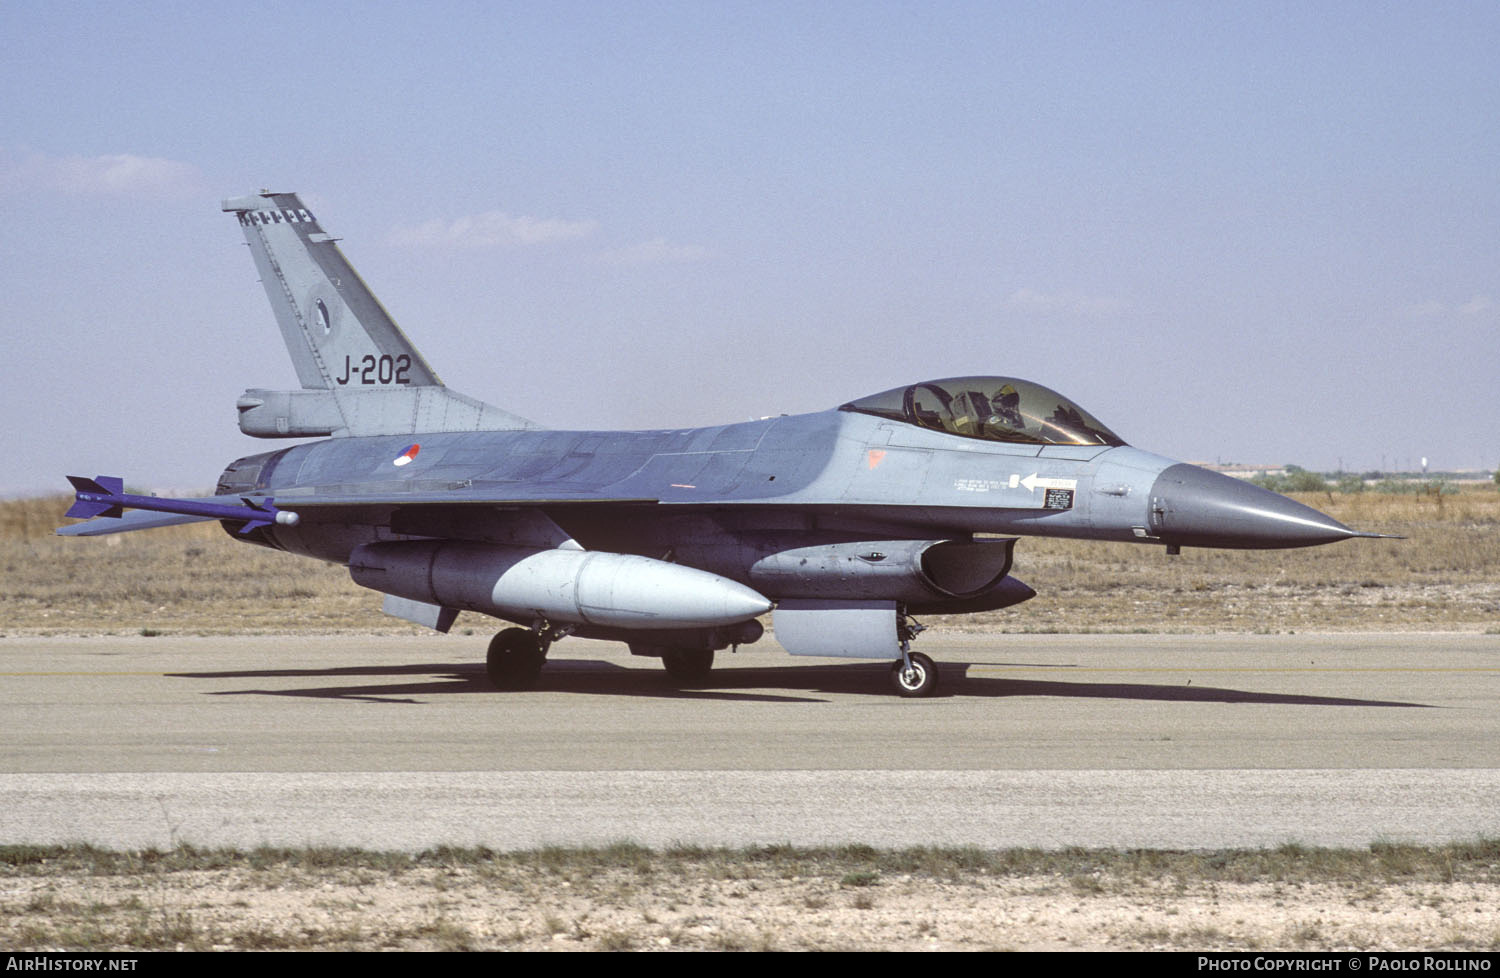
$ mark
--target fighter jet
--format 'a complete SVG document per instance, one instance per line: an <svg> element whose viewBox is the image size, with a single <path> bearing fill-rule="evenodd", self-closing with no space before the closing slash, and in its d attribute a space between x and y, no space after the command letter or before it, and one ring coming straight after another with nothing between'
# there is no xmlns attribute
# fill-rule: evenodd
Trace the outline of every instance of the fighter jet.
<svg viewBox="0 0 1500 978"><path fill-rule="evenodd" d="M895 692L913 698L937 689L938 667L912 646L920 615L982 612L1019 604L1036 593L1010 575L1017 536L1051 536L1184 547L1290 548L1366 536L1311 508L1244 482L1132 447L1081 406L1045 386L1015 377L980 375L921 381L846 401L821 412L703 428L641 431L556 431L447 388L352 268L334 240L296 194L264 191L222 202L240 225L301 383L301 390L247 389L237 403L241 431L265 439L320 439L232 461L209 498L175 499L125 493L121 477L70 477L78 496L69 517L99 517L57 532L86 536L215 519L237 540L346 565L355 583L384 594L384 611L445 633L462 610L513 622L489 643L486 671L497 688L519 690L535 683L551 645L569 635L623 641L635 655L661 658L668 675L686 684L706 680L717 651L760 639L760 617L771 610L776 639L790 654L889 659Z"/></svg>

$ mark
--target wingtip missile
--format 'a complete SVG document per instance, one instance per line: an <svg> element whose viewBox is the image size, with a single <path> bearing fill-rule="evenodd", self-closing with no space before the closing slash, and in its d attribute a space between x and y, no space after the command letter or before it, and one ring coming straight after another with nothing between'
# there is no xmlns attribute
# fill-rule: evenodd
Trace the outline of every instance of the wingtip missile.
<svg viewBox="0 0 1500 978"><path fill-rule="evenodd" d="M292 526L301 521L297 513L277 508L272 498L257 499L241 495L239 506L215 500L179 499L124 493L122 477L97 476L93 479L76 476L67 476L76 493L76 501L64 515L74 518L120 518L127 508L239 522L246 524L238 531L242 534L273 524Z"/></svg>

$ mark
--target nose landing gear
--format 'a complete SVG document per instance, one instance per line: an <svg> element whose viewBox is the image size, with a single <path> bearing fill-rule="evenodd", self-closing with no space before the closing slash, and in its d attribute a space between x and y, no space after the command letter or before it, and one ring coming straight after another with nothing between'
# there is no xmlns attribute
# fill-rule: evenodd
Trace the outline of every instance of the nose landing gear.
<svg viewBox="0 0 1500 978"><path fill-rule="evenodd" d="M935 663L925 654L917 652L911 652L892 664L892 679L898 693L904 697L922 697L932 695L937 687L938 673Z"/></svg>
<svg viewBox="0 0 1500 978"><path fill-rule="evenodd" d="M901 649L901 657L894 662L891 670L892 680L898 694L903 697L926 697L935 694L939 676L937 667L931 658L922 653L910 651L911 640L926 628L905 612L903 607L898 617L897 634Z"/></svg>

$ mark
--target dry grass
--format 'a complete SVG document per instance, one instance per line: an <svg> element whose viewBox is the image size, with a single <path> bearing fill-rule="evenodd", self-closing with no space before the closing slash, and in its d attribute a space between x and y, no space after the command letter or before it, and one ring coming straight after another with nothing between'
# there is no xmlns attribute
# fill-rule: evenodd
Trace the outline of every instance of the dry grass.
<svg viewBox="0 0 1500 978"><path fill-rule="evenodd" d="M1018 545L1015 575L1037 589L1039 597L1007 612L933 619L930 623L953 629L1066 632L1097 631L1200 632L1204 631L1493 630L1500 621L1500 493L1487 486L1447 496L1322 493L1297 497L1359 529L1401 534L1406 540L1355 540L1324 547L1285 551L1187 551L1169 558L1160 547L1027 538ZM217 524L207 523L98 538L58 538L53 533L70 499L58 497L0 502L0 627L9 634L376 632L407 632L414 627L380 614L376 596L352 584L343 568L235 542Z"/></svg>
<svg viewBox="0 0 1500 978"><path fill-rule="evenodd" d="M740 850L689 848L651 850L632 845L516 852L447 848L412 854L333 850L197 850L113 852L86 847L0 847L0 947L88 950L169 949L746 949L1249 948L1500 949L1500 847L1490 840L1428 848L1382 844L1363 849L1327 850L1288 845L1272 850L1185 851L913 849L757 847Z"/></svg>
<svg viewBox="0 0 1500 978"><path fill-rule="evenodd" d="M71 500L67 496L0 502L0 619L5 633L60 634L140 633L237 634L349 631L403 632L415 627L380 614L378 596L353 584L344 568L234 541L216 522L202 523L94 538L62 538L53 534Z"/></svg>
<svg viewBox="0 0 1500 978"><path fill-rule="evenodd" d="M1018 544L1014 574L1036 589L1039 597L1009 612L971 617L972 626L1017 631L1236 631L1249 632L1393 630L1484 631L1500 624L1500 492L1487 487L1449 496L1320 493L1295 496L1359 530L1404 535L1404 540L1359 539L1321 547L1276 551L1184 550L1180 556L1167 557L1164 548L1031 538Z"/></svg>

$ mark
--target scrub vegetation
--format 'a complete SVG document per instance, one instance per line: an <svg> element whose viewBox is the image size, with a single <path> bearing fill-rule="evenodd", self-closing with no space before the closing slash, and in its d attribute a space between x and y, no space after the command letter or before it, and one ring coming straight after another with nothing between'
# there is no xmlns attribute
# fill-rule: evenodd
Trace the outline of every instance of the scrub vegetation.
<svg viewBox="0 0 1500 978"><path fill-rule="evenodd" d="M1431 848L1379 843L1366 849L1321 849L1290 845L1271 850L1181 851L915 849L756 847L738 850L690 847L653 850L634 845L513 852L444 848L413 854L336 849L177 849L116 852L89 847L0 846L0 946L18 949L481 949L692 950L1105 948L1109 949L1500 949L1500 842L1480 840Z"/></svg>
<svg viewBox="0 0 1500 978"><path fill-rule="evenodd" d="M1321 547L1279 551L1186 550L1170 558L1162 547L1025 537L1017 546L1014 574L1037 590L1038 597L1012 609L982 615L935 617L925 623L952 630L1035 632L1377 631L1428 630L1485 631L1500 621L1500 491L1483 484L1455 493L1398 494L1330 491L1293 495L1360 530L1403 535L1405 540L1352 540ZM71 500L58 496L0 502L0 631L9 634L145 634L409 633L417 628L380 614L378 596L351 583L344 568L236 542L215 522L95 538L58 538L53 533ZM456 627L490 633L492 622L465 614Z"/></svg>
<svg viewBox="0 0 1500 978"><path fill-rule="evenodd" d="M353 584L344 568L232 540L216 521L93 538L65 538L54 535L72 498L58 496L2 502L0 508L0 629L8 634L240 634L360 631L401 633L415 628L381 614L379 597Z"/></svg>
<svg viewBox="0 0 1500 978"><path fill-rule="evenodd" d="M973 627L995 630L1067 632L1485 631L1500 621L1500 492L1478 485L1458 494L1292 493L1298 499L1361 531L1394 534L1406 539L1359 539L1297 550L1237 551L1184 548L1180 556L1168 556L1161 547L1025 538L1017 546L1014 574L1037 590L1039 596L1009 612L973 617ZM964 618L944 623L967 628Z"/></svg>

